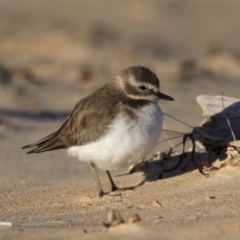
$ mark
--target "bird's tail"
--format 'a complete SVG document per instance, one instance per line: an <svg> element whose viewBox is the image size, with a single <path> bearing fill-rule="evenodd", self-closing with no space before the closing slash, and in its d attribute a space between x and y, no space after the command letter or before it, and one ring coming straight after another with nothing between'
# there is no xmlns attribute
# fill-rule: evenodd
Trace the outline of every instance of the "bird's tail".
<svg viewBox="0 0 240 240"><path fill-rule="evenodd" d="M27 154L34 153L39 153L47 151L55 150L59 149L66 148L66 147L63 143L60 137L60 135L58 131L49 135L35 143L24 146L22 149L30 148L34 148L34 149L28 152L27 153Z"/></svg>

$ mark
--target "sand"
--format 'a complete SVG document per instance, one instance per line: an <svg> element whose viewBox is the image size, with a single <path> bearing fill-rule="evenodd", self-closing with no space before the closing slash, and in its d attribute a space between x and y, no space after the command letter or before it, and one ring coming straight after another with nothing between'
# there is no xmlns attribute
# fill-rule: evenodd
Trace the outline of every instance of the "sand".
<svg viewBox="0 0 240 240"><path fill-rule="evenodd" d="M239 239L240 229L239 207L240 195L240 168L227 166L206 177L191 165L184 171L179 169L169 174L163 174L163 178L153 181L149 181L133 190L110 193L98 199L95 183L87 165L69 157L64 150L45 153L37 155L28 155L20 148L45 136L59 128L78 100L95 90L111 79L122 68L133 65L143 65L152 69L160 77L162 91L175 98L175 102L160 102L163 111L193 126L198 126L203 119L202 112L195 99L199 94L222 95L239 98L240 63L239 58L239 1L153 1L123 1L119 2L79 1L69 0L67 6L65 1L39 1L33 4L31 0L1 0L0 5L0 145L0 222L10 222L13 226L4 226L0 224L0 239L187 239ZM143 179L142 172L131 175L114 178L118 186L124 187L137 185ZM108 214L113 209L117 209L126 222L108 228L103 224L108 222ZM189 133L192 129L167 117L163 128ZM104 172L99 171L104 190L110 191L108 180ZM128 219L136 214L140 215L141 221L136 223L128 223ZM160 144L152 152L169 149L168 144ZM123 169L118 172L113 172L113 176L127 171Z"/></svg>

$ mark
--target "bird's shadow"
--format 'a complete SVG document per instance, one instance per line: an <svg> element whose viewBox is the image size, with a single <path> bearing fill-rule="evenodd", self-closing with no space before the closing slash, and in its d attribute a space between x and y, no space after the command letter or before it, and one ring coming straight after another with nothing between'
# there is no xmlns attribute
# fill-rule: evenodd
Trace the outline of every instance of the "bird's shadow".
<svg viewBox="0 0 240 240"><path fill-rule="evenodd" d="M151 161L145 163L145 168L144 173L145 177L145 181L156 181L160 180L179 176L195 170L198 170L200 174L205 175L202 170L202 167L207 166L211 167L213 163L217 160L223 161L227 158L223 156L227 156L226 152L226 148L223 147L219 147L219 154L216 152L211 158L206 161L205 157L207 156L203 153L197 153L197 157L194 159L195 163L193 163L193 160L190 153L185 153L177 155L174 156L170 158L168 164L167 162L168 160L159 159ZM170 166L166 167L168 166L170 161ZM224 153L225 150L225 155Z"/></svg>

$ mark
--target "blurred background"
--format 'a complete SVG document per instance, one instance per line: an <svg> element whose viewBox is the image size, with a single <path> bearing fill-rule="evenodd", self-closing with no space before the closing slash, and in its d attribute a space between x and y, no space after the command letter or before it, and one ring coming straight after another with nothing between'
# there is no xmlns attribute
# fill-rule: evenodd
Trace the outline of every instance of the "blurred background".
<svg viewBox="0 0 240 240"><path fill-rule="evenodd" d="M175 102L160 102L163 111L193 126L198 126L203 119L202 112L196 101L196 96L202 94L219 95L223 92L225 96L239 98L240 68L240 4L238 0L195 0L124 0L120 1L106 0L102 1L94 0L43 0L39 1L29 0L0 0L0 125L1 159L6 163L4 173L20 172L25 173L24 178L32 171L37 176L49 176L50 170L52 175L60 173L62 177L77 173L85 167L77 165L75 161L66 161L62 154L53 152L44 155L26 156L24 152L19 149L23 146L37 140L58 129L78 100L106 83L118 72L124 68L133 65L143 65L154 71L160 77L162 92L174 97ZM166 117L165 128L183 132L191 132L190 128ZM29 162L31 158L41 160L44 164L40 165L38 161ZM50 165L59 164L59 168L53 170ZM15 162L22 158L21 167Z"/></svg>

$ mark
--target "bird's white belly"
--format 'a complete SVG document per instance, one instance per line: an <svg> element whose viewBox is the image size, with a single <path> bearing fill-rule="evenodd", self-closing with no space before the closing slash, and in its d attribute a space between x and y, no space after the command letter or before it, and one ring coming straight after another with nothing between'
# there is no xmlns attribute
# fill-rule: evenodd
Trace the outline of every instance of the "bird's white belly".
<svg viewBox="0 0 240 240"><path fill-rule="evenodd" d="M156 145L161 133L163 121L163 115L161 110L156 103L152 103L149 105L144 107L140 110L136 110L137 119L126 119L126 116L119 114L114 120L112 124L108 126L109 130L105 136L96 141L80 146L69 147L67 151L69 155L78 157L80 161L93 162L101 169L108 170L118 169L143 159Z"/></svg>

